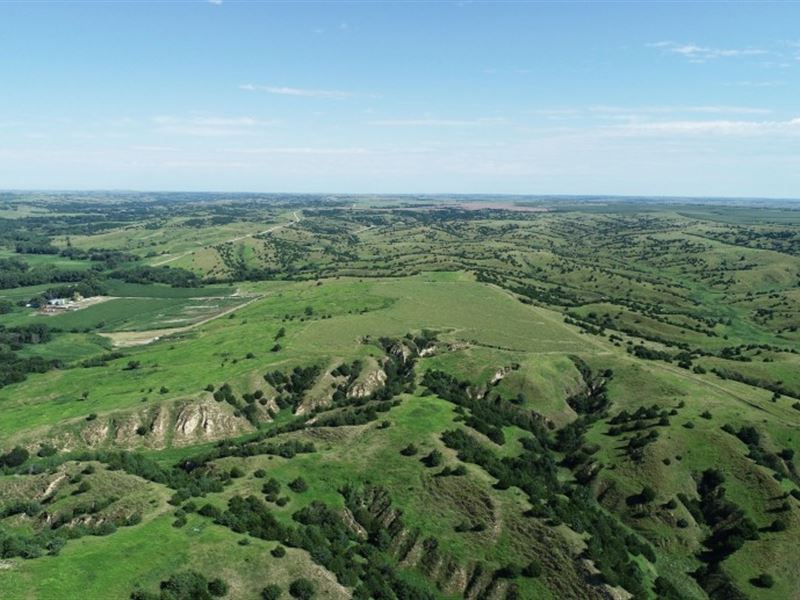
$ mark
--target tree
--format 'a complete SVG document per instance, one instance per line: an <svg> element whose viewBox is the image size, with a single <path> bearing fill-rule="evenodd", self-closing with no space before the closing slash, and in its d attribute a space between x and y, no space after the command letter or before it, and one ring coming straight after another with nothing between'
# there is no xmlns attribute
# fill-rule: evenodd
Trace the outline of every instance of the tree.
<svg viewBox="0 0 800 600"><path fill-rule="evenodd" d="M299 600L309 600L314 597L315 591L315 586L311 581L305 578L300 578L295 580L290 584L289 591L292 597L296 598Z"/></svg>
<svg viewBox="0 0 800 600"><path fill-rule="evenodd" d="M223 580L219 578L215 578L208 583L208 590L211 595L216 597L220 597L225 596L228 592L228 587L227 583Z"/></svg>
<svg viewBox="0 0 800 600"><path fill-rule="evenodd" d="M435 467L440 466L443 460L443 454L438 450L434 448L423 460L424 464L429 467Z"/></svg>
<svg viewBox="0 0 800 600"><path fill-rule="evenodd" d="M416 446L412 443L411 443L401 450L401 454L405 456L412 456L416 454L417 454L418 450Z"/></svg>
<svg viewBox="0 0 800 600"><path fill-rule="evenodd" d="M534 578L539 577L542 573L542 569L541 564L538 560L534 559L523 569L522 573L525 577Z"/></svg>
<svg viewBox="0 0 800 600"><path fill-rule="evenodd" d="M160 585L161 591L161 598L165 600L208 600L212 597L209 592L208 583L205 577L196 571L186 571L174 574L167 581L162 581Z"/></svg>
<svg viewBox="0 0 800 600"><path fill-rule="evenodd" d="M262 589L261 596L261 600L277 600L281 597L282 592L281 588L276 584L271 584Z"/></svg>
<svg viewBox="0 0 800 600"><path fill-rule="evenodd" d="M517 565L513 564L509 564L501 568L496 571L496 575L498 578L509 579L515 579L521 576L524 570Z"/></svg>
<svg viewBox="0 0 800 600"><path fill-rule="evenodd" d="M770 574L763 573L758 576L750 580L754 586L762 588L772 588L774 585L774 579Z"/></svg>
<svg viewBox="0 0 800 600"><path fill-rule="evenodd" d="M296 493L301 493L305 492L308 488L307 484L302 477L298 477L290 482L287 486Z"/></svg>
<svg viewBox="0 0 800 600"><path fill-rule="evenodd" d="M24 448L20 446L16 446L9 452L1 456L0 457L0 465L11 467L16 467L21 465L27 461L29 457L28 451Z"/></svg>
<svg viewBox="0 0 800 600"><path fill-rule="evenodd" d="M639 495L641 503L647 503L651 502L655 499L656 495L655 491L652 487L648 486L644 486L642 490Z"/></svg>

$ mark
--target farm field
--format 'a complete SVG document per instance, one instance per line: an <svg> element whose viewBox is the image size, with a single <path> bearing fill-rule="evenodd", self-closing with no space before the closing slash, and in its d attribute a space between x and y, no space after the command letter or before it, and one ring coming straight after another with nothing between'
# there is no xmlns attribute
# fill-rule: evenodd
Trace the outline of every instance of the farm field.
<svg viewBox="0 0 800 600"><path fill-rule="evenodd" d="M55 202L45 194L0 195L0 358L0 596L11 598L150 598L163 586L222 580L229 598L258 599L275 585L285 599L302 579L322 598L775 599L799 598L800 483L795 456L800 450L800 211L779 202L768 208L697 201L514 198L265 197L83 196ZM73 218L80 214L105 215L90 229ZM52 309L53 301L81 309Z"/></svg>

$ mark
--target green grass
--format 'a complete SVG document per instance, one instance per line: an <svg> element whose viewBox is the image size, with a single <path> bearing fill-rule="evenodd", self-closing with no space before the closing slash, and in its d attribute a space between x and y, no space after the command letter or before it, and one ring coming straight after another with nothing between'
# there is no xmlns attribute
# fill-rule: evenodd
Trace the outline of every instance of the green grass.
<svg viewBox="0 0 800 600"><path fill-rule="evenodd" d="M636 557L648 580L665 575L686 599L707 597L690 576L708 529L694 522L684 507L662 507L679 493L695 496L697 474L711 467L724 471L726 493L759 527L770 525L784 493L798 486L750 460L745 444L721 429L724 424L756 426L767 451L800 450L800 415L788 397L772 402L768 391L657 361L638 360L607 340L615 328L630 330L624 341L653 337L712 353L741 344L771 344L783 349L748 349L749 363L702 355L693 361L798 388L797 333L800 263L793 240L799 220L794 210L645 203L535 202L555 210L541 213L476 213L370 210L410 200L355 198L360 210L307 209L301 222L257 238L246 237L292 218L290 209L226 202L223 210L238 217L226 225L191 226L186 219L216 216L210 205L170 205L167 217L146 216L110 231L70 238L75 246L125 249L155 263L188 268L209 279L236 276L240 267L279 270L299 281L250 281L193 289L109 282L109 293L117 299L56 317L38 317L21 308L1 319L5 325L42 321L66 330L47 344L25 347L20 353L75 361L104 351L109 343L92 334L67 331L144 332L194 323L258 295L258 299L226 315L144 346L124 349L125 356L103 367L54 370L0 390L0 447L23 443L34 451L43 438L62 446L138 447L165 467L212 447L220 436L239 436L253 429L226 404L211 404L210 420L230 420L231 426L177 442L174 408L210 400L204 386L230 383L237 395L258 390L271 394L262 374L315 363L327 368L359 358L383 356L376 339L429 329L438 332L442 351L418 361L416 372L439 368L484 390L501 370L508 371L489 391L544 415L557 430L577 417L566 401L584 385L569 355L580 355L596 372L611 368L610 413L653 405L677 411L637 463L622 451L630 434L611 437L605 418L593 423L585 436L592 458L602 467L587 488L608 511L651 543L658 557L655 565ZM244 468L246 475L204 500L223 507L233 494L259 494L262 481L251 475L259 467L281 482L289 504L273 510L287 524L295 511L318 499L341 509L343 485L375 483L387 488L406 525L438 538L442 551L464 568L481 560L491 568L542 557L546 573L540 580L519 580L522 598L581 597L574 560L582 548L582 533L524 516L529 502L519 489L495 490L493 478L473 464L463 477L436 477L419 459L436 447L452 467L458 460L441 442L441 431L464 426L449 403L418 390L376 421L363 426L313 429L282 436L315 441L317 452L288 459L265 456L218 459L212 469ZM267 580L285 583L300 574L313 577L333 595L335 589L305 553L292 551L280 562L269 556L273 541L239 546L242 536L193 516L184 529L174 529L166 488L100 470L91 480L96 497L120 491L114 510L137 506L145 511L145 522L107 537L71 540L58 557L3 563L0 576L5 594L12 598L126 597L137 583L151 590L175 570L189 567L228 579L235 598L254 598ZM746 542L723 566L749 598L789 599L800 586L795 557L800 521L796 502L790 498L789 529ZM0 478L0 499L35 496L51 474ZM605 336L586 335L562 320L566 311L614 318ZM502 447L468 430L501 458L517 456L528 433L507 425ZM169 412L166 436L115 435L160 411ZM639 513L625 502L646 484L656 489L657 501ZM0 290L0 297L23 301L50 286ZM764 571L776 577L773 590L756 590L748 580ZM47 510L67 508L77 501L70 483ZM15 516L2 523L15 531L32 532L33 522ZM400 571L409 580L434 586L409 564ZM76 267L58 257L36 256L32 263ZM310 489L297 495L285 485L302 475ZM486 524L484 531L455 532L464 520ZM504 288L528 293L533 285L532 305L524 304ZM284 409L265 431L293 420ZM496 276L499 286L476 283L476 274ZM286 328L279 353L270 351L279 328ZM411 440L421 449L416 457L399 454ZM231 239L231 262L216 248ZM561 465L558 478L566 482L574 475ZM684 530L676 527L678 517L690 522ZM647 342L676 353L679 347ZM326 379L314 391L325 397ZM39 205L20 209L41 214ZM238 287L244 296L229 298Z"/></svg>
<svg viewBox="0 0 800 600"><path fill-rule="evenodd" d="M437 281L438 277L422 276L405 280L329 281L320 286L304 283L260 286L267 296L236 312L232 318L224 317L205 324L178 344L165 340L149 346L126 350L127 357L110 363L107 367L49 372L24 383L0 389L0 401L5 417L0 425L0 435L19 435L28 429L53 425L94 412L99 414L141 406L142 390L166 386L170 392L157 400L196 396L207 383L219 384L257 377L276 366L307 365L315 361L350 360L375 350L360 342L362 336L400 336L413 329L429 328L443 331L443 339L467 340L536 352L579 350L584 344L582 338L545 309L525 306L495 288L469 281ZM149 329L158 315L162 328L169 310L178 311L190 300L175 299L112 300L74 313L51 318L53 326L86 325L106 319L105 329ZM269 352L275 333L283 326L287 332L281 353ZM122 370L129 360L138 360L143 368L133 371ZM86 388L94 390L88 402L74 402ZM303 321L305 307L312 306L316 316ZM202 379L198 381L197 364L203 365ZM500 311L506 316L501 321L492 317ZM255 359L245 359L247 352L254 352ZM286 314L294 319L284 321Z"/></svg>
<svg viewBox="0 0 800 600"><path fill-rule="evenodd" d="M111 279L107 285L107 294L111 296L126 297L165 298L196 298L218 296L231 296L235 291L234 287L224 286L207 286L196 288L182 288L159 284L145 284L129 283Z"/></svg>
<svg viewBox="0 0 800 600"><path fill-rule="evenodd" d="M294 577L305 576L316 581L320 598L337 599L344 597L337 587L323 577L304 552L292 549L282 560L271 557L268 551L276 544L255 539L247 546L237 544L244 537L190 514L187 525L180 529L172 527L173 518L166 513L140 525L119 530L111 536L102 538L88 537L70 542L57 557L45 557L33 561L13 560L9 569L3 571L3 589L6 597L18 599L125 598L138 586L154 591L158 589L158 583L178 571L191 568L226 580L231 588L231 597L255 598L268 583L278 583L285 591Z"/></svg>
<svg viewBox="0 0 800 600"><path fill-rule="evenodd" d="M22 356L40 356L46 359L58 359L70 363L110 350L111 345L109 341L101 336L95 334L71 333L55 334L54 339L48 343L26 346L18 353Z"/></svg>

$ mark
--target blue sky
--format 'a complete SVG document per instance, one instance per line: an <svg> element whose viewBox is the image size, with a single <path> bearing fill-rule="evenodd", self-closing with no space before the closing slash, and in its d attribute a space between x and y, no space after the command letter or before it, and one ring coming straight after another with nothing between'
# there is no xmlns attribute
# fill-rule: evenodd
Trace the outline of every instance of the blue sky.
<svg viewBox="0 0 800 600"><path fill-rule="evenodd" d="M800 3L487 3L475 2L319 3L223 2L3 2L0 12L0 188L190 190L329 192L390 192L678 195L800 197Z"/></svg>

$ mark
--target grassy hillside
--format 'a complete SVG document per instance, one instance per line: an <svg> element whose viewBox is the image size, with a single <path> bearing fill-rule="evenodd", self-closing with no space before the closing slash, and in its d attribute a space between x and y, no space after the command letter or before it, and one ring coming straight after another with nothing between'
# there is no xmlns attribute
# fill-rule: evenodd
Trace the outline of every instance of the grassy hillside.
<svg viewBox="0 0 800 600"><path fill-rule="evenodd" d="M800 577L794 552L800 533L800 481L794 457L800 450L800 388L797 339L800 220L795 211L694 205L537 203L538 212L456 206L440 210L381 201L317 200L176 204L169 219L163 216L167 200L131 203L126 213L103 201L77 200L62 211L103 210L115 218L95 232L60 220L57 206L33 197L2 218L52 244L58 254L2 254L14 258L15 282L49 281L1 289L0 346L3 358L0 409L0 586L8 598L148 598L163 583L196 571L202 586L220 577L230 598L257 598L272 584L287 598L298 579L308 579L318 598L799 598ZM64 295L71 287L100 291L107 299L53 316L23 304L54 289Z"/></svg>

